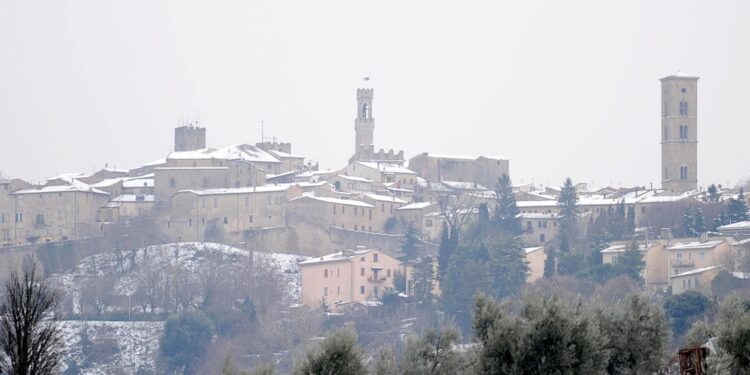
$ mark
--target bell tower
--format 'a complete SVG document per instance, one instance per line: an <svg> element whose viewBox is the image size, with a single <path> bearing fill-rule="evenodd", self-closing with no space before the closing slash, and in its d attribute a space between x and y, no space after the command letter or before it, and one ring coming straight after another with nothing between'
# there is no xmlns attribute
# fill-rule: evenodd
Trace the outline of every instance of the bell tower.
<svg viewBox="0 0 750 375"><path fill-rule="evenodd" d="M355 160L361 160L370 159L374 149L373 141L374 125L374 119L372 115L373 105L372 107L373 95L373 89L369 88L359 88L357 91L357 116L355 120Z"/></svg>
<svg viewBox="0 0 750 375"><path fill-rule="evenodd" d="M661 79L661 115L662 186L666 194L678 194L692 190L697 190L698 175L697 150L698 140L697 133L697 82L699 77L691 76L678 71L676 74Z"/></svg>

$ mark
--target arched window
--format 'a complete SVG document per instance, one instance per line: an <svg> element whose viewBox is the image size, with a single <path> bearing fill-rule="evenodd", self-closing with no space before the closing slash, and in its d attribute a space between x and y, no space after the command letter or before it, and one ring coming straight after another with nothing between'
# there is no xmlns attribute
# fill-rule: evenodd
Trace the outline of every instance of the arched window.
<svg viewBox="0 0 750 375"><path fill-rule="evenodd" d="M363 105L362 110L362 118L365 119L369 118L369 108L368 103L365 102Z"/></svg>
<svg viewBox="0 0 750 375"><path fill-rule="evenodd" d="M683 116L687 116L688 114L688 102L683 100L683 101L680 102L680 115Z"/></svg>

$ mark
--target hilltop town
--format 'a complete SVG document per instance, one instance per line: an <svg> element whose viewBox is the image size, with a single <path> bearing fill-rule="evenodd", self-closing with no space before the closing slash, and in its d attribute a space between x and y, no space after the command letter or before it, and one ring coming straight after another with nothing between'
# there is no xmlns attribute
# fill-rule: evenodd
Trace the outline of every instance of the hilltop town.
<svg viewBox="0 0 750 375"><path fill-rule="evenodd" d="M352 156L335 169L322 169L305 156L295 154L291 143L272 141L211 145L210 126L184 122L174 129L173 152L153 156L155 161L128 169L104 168L94 173L68 173L50 177L41 186L8 176L0 178L0 258L4 264L36 263L71 294L69 313L80 318L93 313L102 321L108 312L130 321L132 313L159 317L189 309L193 300L207 299L202 281L194 281L196 292L180 301L179 292L158 297L146 287L198 268L203 278L206 263L219 270L239 256L253 264L258 254L281 254L286 263L269 266L279 275L271 277L285 286L263 304L255 293L253 310L279 302L285 311L303 307L342 322L388 304L413 303L417 306L437 303L439 296L455 296L443 305L462 329L471 326L471 316L460 304L471 303L473 292L484 288L465 285L471 274L487 265L494 279L486 285L500 298L553 277L578 277L598 285L622 276L632 276L643 292L670 297L691 291L711 295L718 276L742 286L750 275L750 223L744 191L750 188L750 177L741 179L735 186L699 185L697 77L679 73L661 78L661 137L647 144L661 148L661 186L591 186L582 182L586 176L560 181L560 185L512 184L511 160L495 155L451 155L451 149L427 150L415 155L375 146L374 89L356 89ZM492 244L519 250L517 259L500 264L491 253ZM109 275L109 286L98 290L69 280L89 280L94 275ZM106 294L120 296L95 306L84 299ZM483 244L460 256L452 256L475 242ZM158 273L171 267L182 270L168 277ZM400 333L411 321L391 325ZM236 272L258 272L255 264ZM187 259L202 259L193 266ZM245 297L233 294L234 302ZM174 253L174 264L167 260Z"/></svg>

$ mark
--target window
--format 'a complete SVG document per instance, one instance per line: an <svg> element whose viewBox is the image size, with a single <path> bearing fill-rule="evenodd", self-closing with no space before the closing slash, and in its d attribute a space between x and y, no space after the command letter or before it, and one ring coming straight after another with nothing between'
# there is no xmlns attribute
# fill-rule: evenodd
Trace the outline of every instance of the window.
<svg viewBox="0 0 750 375"><path fill-rule="evenodd" d="M340 277L340 268L337 268L337 277Z"/></svg>
<svg viewBox="0 0 750 375"><path fill-rule="evenodd" d="M324 296L327 296L328 294L328 287L324 287Z"/></svg>
<svg viewBox="0 0 750 375"><path fill-rule="evenodd" d="M642 207L641 208L641 213L644 214L646 213L646 207L644 206Z"/></svg>
<svg viewBox="0 0 750 375"><path fill-rule="evenodd" d="M337 295L340 295L340 288L341 287L337 286Z"/></svg>
<svg viewBox="0 0 750 375"><path fill-rule="evenodd" d="M365 257L364 256L360 258L361 263L362 262L365 262Z"/></svg>
<svg viewBox="0 0 750 375"><path fill-rule="evenodd" d="M681 166L680 169L680 179L683 180L687 180L688 178L688 167L686 166Z"/></svg>
<svg viewBox="0 0 750 375"><path fill-rule="evenodd" d="M331 206L333 207L333 215L336 215L336 207L335 205Z"/></svg>
<svg viewBox="0 0 750 375"><path fill-rule="evenodd" d="M170 183L169 181L170 187L174 188L176 186L176 182L175 178L170 178Z"/></svg>
<svg viewBox="0 0 750 375"><path fill-rule="evenodd" d="M544 243L545 241L545 234L541 234L540 233L539 238L540 243Z"/></svg>
<svg viewBox="0 0 750 375"><path fill-rule="evenodd" d="M378 262L378 255L379 254L375 253L373 255L373 262Z"/></svg>
<svg viewBox="0 0 750 375"><path fill-rule="evenodd" d="M364 296L365 292L365 286L360 286L360 294L363 294Z"/></svg>
<svg viewBox="0 0 750 375"><path fill-rule="evenodd" d="M700 252L699 257L700 260L704 260L705 258L705 252Z"/></svg>
<svg viewBox="0 0 750 375"><path fill-rule="evenodd" d="M384 212L385 204L383 204L385 203L381 204L381 212Z"/></svg>
<svg viewBox="0 0 750 375"><path fill-rule="evenodd" d="M250 202L250 201L249 197L245 197L244 199L245 203L245 206L248 207Z"/></svg>
<svg viewBox="0 0 750 375"><path fill-rule="evenodd" d="M18 223L22 223L23 221L23 213L21 212L17 212L15 215L15 222Z"/></svg>
<svg viewBox="0 0 750 375"><path fill-rule="evenodd" d="M167 227L170 228L171 228L171 221L168 220L167 223Z"/></svg>
<svg viewBox="0 0 750 375"><path fill-rule="evenodd" d="M376 297L378 297L378 288L379 287L375 286L373 288L373 295Z"/></svg>
<svg viewBox="0 0 750 375"><path fill-rule="evenodd" d="M681 141L687 141L688 139L688 125L680 125L679 130L679 137Z"/></svg>
<svg viewBox="0 0 750 375"><path fill-rule="evenodd" d="M253 223L253 219L254 219L253 215L250 215L249 218L249 223Z"/></svg>
<svg viewBox="0 0 750 375"><path fill-rule="evenodd" d="M433 223L434 222L430 219L427 219L425 222L425 227L432 227Z"/></svg>
<svg viewBox="0 0 750 375"><path fill-rule="evenodd" d="M272 198L273 197L269 196L267 198L267 205L271 205L272 203Z"/></svg>
<svg viewBox="0 0 750 375"><path fill-rule="evenodd" d="M214 208L218 208L218 198L214 198L213 201Z"/></svg>
<svg viewBox="0 0 750 375"><path fill-rule="evenodd" d="M527 223L527 230L532 230L532 223L533 222L529 221Z"/></svg>
<svg viewBox="0 0 750 375"><path fill-rule="evenodd" d="M0 224L4 223L5 221L5 215L2 213L0 213Z"/></svg>
<svg viewBox="0 0 750 375"><path fill-rule="evenodd" d="M360 274L361 276L365 276L365 268L361 268L360 270Z"/></svg>
<svg viewBox="0 0 750 375"><path fill-rule="evenodd" d="M391 269L387 269L387 277L391 277Z"/></svg>
<svg viewBox="0 0 750 375"><path fill-rule="evenodd" d="M201 225L205 225L205 218L201 218Z"/></svg>
<svg viewBox="0 0 750 375"><path fill-rule="evenodd" d="M63 211L61 210L57 210L57 219L59 220L63 220L64 214L63 216Z"/></svg>
<svg viewBox="0 0 750 375"><path fill-rule="evenodd" d="M228 224L228 217L226 216L223 217L223 222L224 224Z"/></svg>
<svg viewBox="0 0 750 375"><path fill-rule="evenodd" d="M369 219L371 222L372 218L372 209L370 209L368 210L369 214Z"/></svg>
<svg viewBox="0 0 750 375"><path fill-rule="evenodd" d="M201 183L202 188L208 188L209 184L209 181L207 177L204 177L202 180L202 185Z"/></svg>
<svg viewBox="0 0 750 375"><path fill-rule="evenodd" d="M357 231L358 230L358 226L356 225L354 225L354 230Z"/></svg>
<svg viewBox="0 0 750 375"><path fill-rule="evenodd" d="M188 219L189 228L190 227L192 227L192 219Z"/></svg>
<svg viewBox="0 0 750 375"><path fill-rule="evenodd" d="M324 278L327 278L328 276L328 269L324 269Z"/></svg>
<svg viewBox="0 0 750 375"><path fill-rule="evenodd" d="M688 102L683 100L683 101L680 102L680 115L683 116L688 116Z"/></svg>

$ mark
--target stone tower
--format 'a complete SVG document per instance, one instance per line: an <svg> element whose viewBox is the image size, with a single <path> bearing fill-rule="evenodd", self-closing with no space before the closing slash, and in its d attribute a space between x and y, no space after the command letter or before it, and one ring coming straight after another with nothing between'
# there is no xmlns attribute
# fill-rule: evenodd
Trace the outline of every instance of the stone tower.
<svg viewBox="0 0 750 375"><path fill-rule="evenodd" d="M372 114L373 89L359 88L357 91L357 117L355 120L355 158L359 160L371 159L374 152L373 136L374 130L374 121Z"/></svg>
<svg viewBox="0 0 750 375"><path fill-rule="evenodd" d="M175 134L174 151L192 151L206 148L206 129L199 127L197 123L194 124L190 123L189 124L175 128Z"/></svg>
<svg viewBox="0 0 750 375"><path fill-rule="evenodd" d="M661 79L662 115L661 125L662 177L662 187L667 194L679 194L691 190L697 190L698 171L697 158L697 82L699 77L690 76L678 71L675 75L668 76Z"/></svg>

